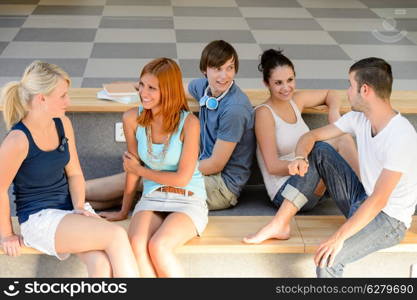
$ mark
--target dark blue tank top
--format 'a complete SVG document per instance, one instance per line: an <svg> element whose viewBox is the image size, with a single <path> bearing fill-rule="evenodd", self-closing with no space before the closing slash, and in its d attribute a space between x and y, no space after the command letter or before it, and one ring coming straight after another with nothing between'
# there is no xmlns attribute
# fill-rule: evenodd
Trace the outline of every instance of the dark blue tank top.
<svg viewBox="0 0 417 300"><path fill-rule="evenodd" d="M68 210L73 210L66 174L64 169L70 158L67 140L65 136L62 120L59 118L53 118L57 130L60 143L56 150L48 151L43 151L37 147L29 130L21 121L13 126L11 130L20 130L24 132L28 140L29 146L28 153L17 173L13 181L16 207L16 213L20 224L26 221L30 215L44 209L50 208Z"/></svg>

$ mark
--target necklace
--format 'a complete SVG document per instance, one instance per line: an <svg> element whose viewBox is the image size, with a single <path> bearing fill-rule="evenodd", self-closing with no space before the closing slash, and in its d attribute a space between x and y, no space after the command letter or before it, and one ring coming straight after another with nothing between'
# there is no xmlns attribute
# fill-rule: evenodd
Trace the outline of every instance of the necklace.
<svg viewBox="0 0 417 300"><path fill-rule="evenodd" d="M152 137L151 126L147 126L149 127L146 127L147 145L147 152L151 159L158 162L160 164L164 161L168 148L168 146L171 134L168 134L164 142L164 145L162 150L159 154L155 155L152 150Z"/></svg>

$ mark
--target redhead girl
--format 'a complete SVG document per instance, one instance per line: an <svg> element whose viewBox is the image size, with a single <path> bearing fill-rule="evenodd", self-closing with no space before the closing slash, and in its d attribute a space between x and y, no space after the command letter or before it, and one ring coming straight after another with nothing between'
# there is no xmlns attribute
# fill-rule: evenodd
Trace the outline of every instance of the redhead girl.
<svg viewBox="0 0 417 300"><path fill-rule="evenodd" d="M133 212L132 220L129 229L131 244L137 260L141 277L184 277L182 268L175 256L174 249L196 236L201 234L205 228L208 220L208 211L206 203L206 195L203 176L198 169L199 137L200 131L199 121L189 110L182 83L181 71L175 61L167 58L160 58L152 61L143 68L139 81L139 93L143 106L129 110L123 115L123 121L128 150L124 155L124 168L126 172L125 187L121 211L101 213L101 215L111 220L126 219L136 194L136 188L140 178L143 178L143 193Z"/></svg>

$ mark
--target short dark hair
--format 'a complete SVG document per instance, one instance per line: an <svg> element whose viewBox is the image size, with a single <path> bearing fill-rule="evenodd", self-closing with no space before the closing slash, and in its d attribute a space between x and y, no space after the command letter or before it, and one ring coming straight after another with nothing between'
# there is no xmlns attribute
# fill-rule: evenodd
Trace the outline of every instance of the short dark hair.
<svg viewBox="0 0 417 300"><path fill-rule="evenodd" d="M201 55L200 64L200 68L201 72L205 73L208 67L220 67L232 58L234 59L235 71L238 72L239 64L238 56L236 50L230 44L223 40L216 40L209 43L203 50Z"/></svg>
<svg viewBox="0 0 417 300"><path fill-rule="evenodd" d="M289 58L284 55L282 50L268 49L262 53L261 58L260 64L258 66L258 70L263 73L263 79L265 83L268 83L271 75L271 71L278 67L288 66L289 67L293 70L295 76L295 69L293 64Z"/></svg>
<svg viewBox="0 0 417 300"><path fill-rule="evenodd" d="M350 67L349 73L355 72L355 80L358 85L358 93L363 84L366 84L372 87L378 96L383 99L389 99L391 94L392 88L393 79L391 66L384 60L380 58L373 57L369 57L358 61Z"/></svg>

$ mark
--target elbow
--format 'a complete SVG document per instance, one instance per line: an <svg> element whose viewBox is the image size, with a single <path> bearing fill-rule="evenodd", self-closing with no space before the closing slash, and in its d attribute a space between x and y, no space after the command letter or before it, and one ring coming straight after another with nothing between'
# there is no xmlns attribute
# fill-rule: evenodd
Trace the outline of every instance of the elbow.
<svg viewBox="0 0 417 300"><path fill-rule="evenodd" d="M189 181L183 180L184 179L180 179L176 182L175 186L182 188L186 187Z"/></svg>
<svg viewBox="0 0 417 300"><path fill-rule="evenodd" d="M179 174L175 183L175 186L183 188L187 186L191 180L192 176L192 174L188 175L188 174L186 175L182 174L184 175Z"/></svg>
<svg viewBox="0 0 417 300"><path fill-rule="evenodd" d="M379 206L378 209L381 210L385 208L388 203L388 197L385 197L379 201L378 202Z"/></svg>
<svg viewBox="0 0 417 300"><path fill-rule="evenodd" d="M331 94L332 91L330 90L326 90L326 94L324 100L324 104L328 106L329 107L330 107L332 103L331 100L331 96L332 92Z"/></svg>
<svg viewBox="0 0 417 300"><path fill-rule="evenodd" d="M212 160L211 160L209 164L207 161L204 165L200 164L199 167L199 171L204 175L210 175L219 173L224 169L225 165L226 164Z"/></svg>
<svg viewBox="0 0 417 300"><path fill-rule="evenodd" d="M318 135L316 135L316 129L315 129L306 133L300 138L299 142L299 144L301 140L306 141L308 142L306 143L311 143L313 144L318 141L320 140Z"/></svg>
<svg viewBox="0 0 417 300"><path fill-rule="evenodd" d="M265 163L265 165L266 169L269 174L273 174L275 173L275 169L272 165L272 164Z"/></svg>
<svg viewBox="0 0 417 300"><path fill-rule="evenodd" d="M219 161L213 161L212 166L212 171L209 173L214 174L216 174L221 172L224 168L227 162Z"/></svg>
<svg viewBox="0 0 417 300"><path fill-rule="evenodd" d="M271 164L266 164L266 169L268 173L272 175L285 176L289 175L288 167L286 166L275 166Z"/></svg>
<svg viewBox="0 0 417 300"><path fill-rule="evenodd" d="M374 207L377 212L379 212L386 207L386 206L388 202L389 196L379 195L372 195L372 207Z"/></svg>
<svg viewBox="0 0 417 300"><path fill-rule="evenodd" d="M334 90L327 90L325 98L325 104L330 107L331 106L336 106L340 105L341 100L336 91Z"/></svg>
<svg viewBox="0 0 417 300"><path fill-rule="evenodd" d="M224 167L225 166L217 166L219 167L215 167L211 170L213 171L209 173L211 174L209 175L221 173L223 171Z"/></svg>
<svg viewBox="0 0 417 300"><path fill-rule="evenodd" d="M83 175L84 174L76 172L78 173L67 173L67 180L69 181L76 180L80 180L82 181L76 184L85 184L85 180Z"/></svg>
<svg viewBox="0 0 417 300"><path fill-rule="evenodd" d="M211 175L219 173L224 170L223 169L227 162L223 162L216 159L212 159L214 158L212 157L209 158L199 162L198 169L203 175Z"/></svg>

